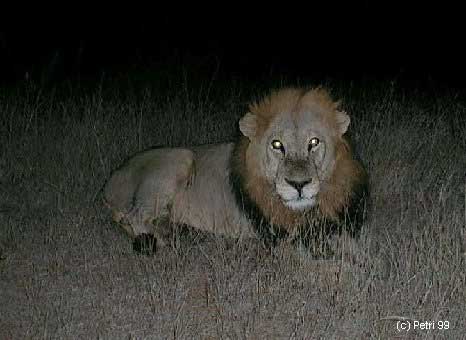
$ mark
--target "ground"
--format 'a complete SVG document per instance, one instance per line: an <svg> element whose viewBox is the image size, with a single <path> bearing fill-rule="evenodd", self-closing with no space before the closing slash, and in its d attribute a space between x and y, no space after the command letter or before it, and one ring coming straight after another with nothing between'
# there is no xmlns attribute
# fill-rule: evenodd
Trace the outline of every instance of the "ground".
<svg viewBox="0 0 466 340"><path fill-rule="evenodd" d="M112 170L133 153L154 145L188 145L230 141L237 133L236 122L246 109L245 103L262 91L259 87L239 90L234 84L221 90L201 87L158 93L149 86L121 94L104 81L98 89L84 93L59 93L34 87L2 93L0 103L0 339L48 338L153 339L272 339L365 339L410 338L461 339L466 328L465 222L466 112L464 101L452 94L424 95L420 92L405 92L394 83L357 88L345 84L332 87L334 95L343 99L343 106L352 116L351 137L370 174L372 209L357 244L343 239L335 258L315 260L287 245L265 250L255 241L237 242L210 236L202 242L186 242L153 257L134 254L128 237L113 224L101 201L101 189ZM414 326L416 322L434 322L434 329L396 331L405 321Z"/></svg>

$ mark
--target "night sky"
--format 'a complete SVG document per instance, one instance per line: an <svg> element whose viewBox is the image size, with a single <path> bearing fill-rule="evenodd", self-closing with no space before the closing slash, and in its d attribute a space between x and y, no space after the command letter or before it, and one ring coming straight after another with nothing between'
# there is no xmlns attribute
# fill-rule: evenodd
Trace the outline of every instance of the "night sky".
<svg viewBox="0 0 466 340"><path fill-rule="evenodd" d="M449 87L464 88L462 80L465 76L464 27L461 16L462 11L444 5L435 7L396 5L390 2L374 5L369 2L352 2L343 6L338 2L333 1L323 4L314 3L269 5L265 8L238 8L224 5L209 9L187 8L180 3L168 7L126 8L108 10L81 8L41 12L30 11L25 15L4 18L0 27L0 66L1 82L7 84L19 81L27 75L34 78L46 77L52 81L68 79L78 76L98 77L102 72L109 74L164 65L168 67L182 66L186 68L217 64L224 75L245 78L265 79L269 76L311 77L355 80L367 77L374 79L396 79L421 86L434 83ZM206 73L212 72L212 67L206 67Z"/></svg>

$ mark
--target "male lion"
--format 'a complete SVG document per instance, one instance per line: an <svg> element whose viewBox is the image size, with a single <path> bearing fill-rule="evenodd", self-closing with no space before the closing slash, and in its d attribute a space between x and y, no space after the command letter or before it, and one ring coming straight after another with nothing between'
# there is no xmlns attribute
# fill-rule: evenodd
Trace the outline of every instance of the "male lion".
<svg viewBox="0 0 466 340"><path fill-rule="evenodd" d="M349 145L344 136L351 120L345 112L338 110L338 103L333 101L323 88L309 89L288 88L273 92L262 101L249 105L249 112L238 122L242 135L236 143L232 143L184 148L166 148L152 149L136 155L114 173L104 189L105 201L113 213L113 217L135 240L135 249L139 250L158 245L166 244L172 225L186 225L196 229L240 238L258 235L268 244L274 244L279 237L304 240L306 244L320 234L345 228L353 234L358 230L364 214L367 189L367 176L361 164L353 158Z"/></svg>

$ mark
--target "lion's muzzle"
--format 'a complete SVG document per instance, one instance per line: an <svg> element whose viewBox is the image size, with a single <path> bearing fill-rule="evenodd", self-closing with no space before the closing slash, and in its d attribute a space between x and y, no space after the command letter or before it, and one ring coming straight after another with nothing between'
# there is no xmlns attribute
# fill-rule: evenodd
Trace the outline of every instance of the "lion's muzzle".
<svg viewBox="0 0 466 340"><path fill-rule="evenodd" d="M285 205L290 208L294 210L303 210L312 208L316 203L316 196L319 190L319 182L316 180L291 180L286 178L283 180L276 184L276 190Z"/></svg>
<svg viewBox="0 0 466 340"><path fill-rule="evenodd" d="M286 183L287 183L293 187L298 191L299 197L302 197L302 190L307 184L311 183L312 179L310 179L302 181L288 180L290 179L285 178Z"/></svg>

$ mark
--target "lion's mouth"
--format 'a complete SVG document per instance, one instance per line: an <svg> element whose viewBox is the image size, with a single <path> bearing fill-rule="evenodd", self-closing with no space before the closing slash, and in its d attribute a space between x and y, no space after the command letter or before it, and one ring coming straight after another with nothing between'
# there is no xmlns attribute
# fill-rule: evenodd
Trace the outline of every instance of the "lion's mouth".
<svg viewBox="0 0 466 340"><path fill-rule="evenodd" d="M304 210L312 208L316 203L316 196L308 197L299 196L295 198L287 200L283 200L284 204L289 208L293 210Z"/></svg>

